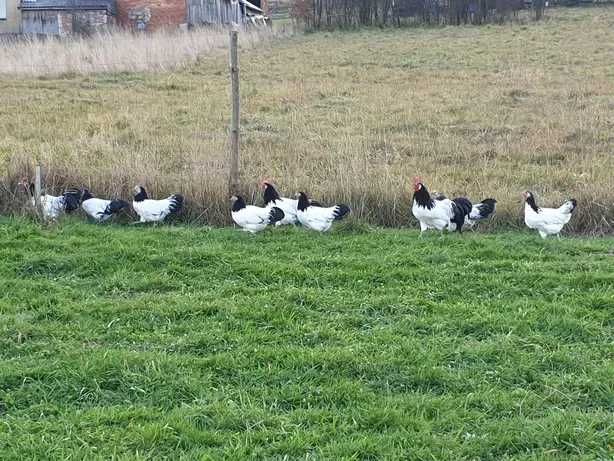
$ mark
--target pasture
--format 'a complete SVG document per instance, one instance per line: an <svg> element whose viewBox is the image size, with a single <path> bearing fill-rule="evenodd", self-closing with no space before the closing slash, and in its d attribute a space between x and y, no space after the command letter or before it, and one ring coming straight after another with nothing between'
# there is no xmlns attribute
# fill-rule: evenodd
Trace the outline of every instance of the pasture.
<svg viewBox="0 0 614 461"><path fill-rule="evenodd" d="M0 221L0 317L0 450L3 460L42 459L461 459L568 460L608 459L611 455L614 369L612 365L614 290L614 239L571 239L542 241L536 234L514 233L417 238L417 232L342 226L326 236L299 229L271 230L253 237L235 230L164 226L156 228L93 226L69 220L60 226L42 227L23 220Z"/></svg>
<svg viewBox="0 0 614 461"><path fill-rule="evenodd" d="M357 218L375 225L406 226L412 176L421 175L432 190L469 196L474 202L493 195L499 200L494 228L513 228L521 221L521 192L532 189L544 205L553 206L574 195L580 204L569 229L587 233L611 232L614 219L613 131L614 57L614 9L603 7L586 9L553 9L544 23L520 22L503 26L414 28L311 34L253 42L241 52L242 90L242 180L247 197L255 196L257 182L264 177L274 178L285 195L304 189L324 202L337 200L351 205ZM65 185L88 186L96 195L129 197L136 182L144 183L155 197L181 191L188 199L185 221L215 225L228 224L227 161L230 108L228 61L218 36L212 44L213 51L181 70L151 72L122 72L87 74L88 63L58 77L53 72L35 77L3 75L0 80L2 94L0 152L1 177L0 213L17 212L25 197L14 195L18 179L38 161L45 165L50 193ZM187 62L194 60L194 47L185 52L185 35L174 48L166 43L163 53L185 53ZM133 53L137 62L150 52L135 45ZM124 51L120 59L130 60Z"/></svg>

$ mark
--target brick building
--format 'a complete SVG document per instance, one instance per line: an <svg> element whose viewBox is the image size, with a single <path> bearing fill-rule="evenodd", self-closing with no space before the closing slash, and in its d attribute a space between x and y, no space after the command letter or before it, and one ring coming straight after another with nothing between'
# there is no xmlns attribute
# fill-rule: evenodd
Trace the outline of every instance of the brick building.
<svg viewBox="0 0 614 461"><path fill-rule="evenodd" d="M186 0L116 0L117 4L117 21L120 26L136 30L145 30L149 31L167 27L179 27L187 24L187 5Z"/></svg>
<svg viewBox="0 0 614 461"><path fill-rule="evenodd" d="M67 36L74 34L88 34L115 25L135 31L154 31L162 28L193 27L198 26L236 23L241 24L265 24L267 19L265 14L267 6L266 0L0 0L0 33L25 34L37 34Z"/></svg>

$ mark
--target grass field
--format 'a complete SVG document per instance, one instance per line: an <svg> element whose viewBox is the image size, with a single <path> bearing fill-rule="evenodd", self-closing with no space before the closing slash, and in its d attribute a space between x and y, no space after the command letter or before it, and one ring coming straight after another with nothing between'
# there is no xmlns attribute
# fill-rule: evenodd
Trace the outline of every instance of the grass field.
<svg viewBox="0 0 614 461"><path fill-rule="evenodd" d="M0 221L0 451L2 460L43 459L486 459L497 460L612 459L613 385L614 239L543 241L533 234L517 233L417 238L417 232L345 227L325 236L294 229L251 236L235 230L182 227L134 228L67 223L46 229L22 220Z"/></svg>
<svg viewBox="0 0 614 461"><path fill-rule="evenodd" d="M246 195L252 197L259 179L272 176L287 195L303 188L323 201L341 200L350 203L357 217L371 223L397 226L407 224L411 177L420 174L432 189L452 194L467 194L474 200L494 195L499 201L499 212L493 226L514 226L520 221L522 190L533 190L544 204L554 205L573 195L580 205L569 229L589 233L612 232L614 217L614 97L614 8L548 10L546 22L478 27L412 28L301 35L266 43L241 53L243 120L243 182ZM45 166L50 191L64 184L86 185L97 194L129 197L135 182L145 182L157 196L182 191L188 198L187 220L217 225L228 223L227 165L229 110L228 57L216 53L174 73L123 73L39 78L1 77L0 154L1 175L0 212L16 211L23 196L13 197L17 181L38 160Z"/></svg>

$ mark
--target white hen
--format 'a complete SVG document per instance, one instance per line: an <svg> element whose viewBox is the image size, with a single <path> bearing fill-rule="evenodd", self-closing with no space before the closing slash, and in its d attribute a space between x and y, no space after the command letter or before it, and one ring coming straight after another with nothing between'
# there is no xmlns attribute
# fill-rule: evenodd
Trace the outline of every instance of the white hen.
<svg viewBox="0 0 614 461"><path fill-rule="evenodd" d="M44 193L40 197L43 220L56 220L64 213L70 213L78 209L80 202L80 191L76 189L68 189L60 196L55 196ZM29 196L31 205L34 207L36 206L35 193L35 185L24 178L19 184L25 188Z"/></svg>
<svg viewBox="0 0 614 461"><path fill-rule="evenodd" d="M81 196L81 206L85 213L98 223L106 221L114 215L120 212L121 210L129 207L128 203L122 200L107 200L94 197L88 189L84 189Z"/></svg>
<svg viewBox="0 0 614 461"><path fill-rule="evenodd" d="M284 213L282 209L276 206L270 207L259 207L251 205L247 205L241 196L234 196L230 199L234 202L231 209L231 214L233 221L245 231L252 233L258 232L264 229L268 226L284 219Z"/></svg>
<svg viewBox="0 0 614 461"><path fill-rule="evenodd" d="M304 192L300 192L298 200L297 215L298 220L304 227L321 232L326 232L331 228L334 221L341 219L350 212L350 208L346 205L340 204L330 207L323 207L310 200Z"/></svg>
<svg viewBox="0 0 614 461"><path fill-rule="evenodd" d="M565 224L569 222L573 212L577 206L577 200L571 199L562 204L559 208L542 208L537 206L532 192L527 191L523 195L525 202L525 224L531 229L537 230L540 236L544 239L549 235L556 235L560 237L560 233Z"/></svg>
<svg viewBox="0 0 614 461"><path fill-rule="evenodd" d="M162 222L168 215L177 213L182 209L184 199L182 195L176 194L165 199L159 200L149 199L146 190L141 185L134 188L135 193L133 203L133 208L140 218L140 223L149 222Z"/></svg>

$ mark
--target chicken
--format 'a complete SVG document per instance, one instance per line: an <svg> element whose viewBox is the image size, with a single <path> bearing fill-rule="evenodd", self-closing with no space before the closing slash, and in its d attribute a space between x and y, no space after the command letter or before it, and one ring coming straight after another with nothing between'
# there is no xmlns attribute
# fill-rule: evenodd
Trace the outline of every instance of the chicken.
<svg viewBox="0 0 614 461"><path fill-rule="evenodd" d="M526 191L523 195L525 202L525 224L531 229L537 230L540 236L544 239L549 235L557 235L560 239L560 233L565 224L569 222L573 212L577 206L577 200L571 199L562 204L559 208L542 208L537 206L533 192Z"/></svg>
<svg viewBox="0 0 614 461"><path fill-rule="evenodd" d="M80 204L80 191L76 189L68 189L60 196L54 196L44 193L41 196L40 200L43 219L48 220L56 220L64 213L68 214L78 209ZM36 207L35 192L35 185L24 178L18 184L24 187L30 198L30 201L33 207Z"/></svg>
<svg viewBox="0 0 614 461"><path fill-rule="evenodd" d="M161 222L171 214L176 214L182 209L184 199L182 195L178 194L172 195L165 199L159 200L149 199L146 191L144 187L139 185L134 188L135 193L133 201L133 208L140 218L140 223L149 222Z"/></svg>
<svg viewBox="0 0 614 461"><path fill-rule="evenodd" d="M264 229L268 226L276 223L284 219L284 211L280 208L275 206L269 207L259 207L251 205L247 205L241 196L234 196L230 198L233 202L231 210L231 214L233 221L245 231L252 233L258 232Z"/></svg>
<svg viewBox="0 0 614 461"><path fill-rule="evenodd" d="M470 213L465 218L465 223L470 227L472 227L480 221L488 219L495 211L497 201L493 198L488 198L477 204L473 205Z"/></svg>
<svg viewBox="0 0 614 461"><path fill-rule="evenodd" d="M343 219L351 210L347 205L340 204L330 207L323 207L319 204L310 200L304 192L299 192L298 197L297 216L298 220L304 227L321 232L325 232L330 229L334 221Z"/></svg>
<svg viewBox="0 0 614 461"><path fill-rule="evenodd" d="M128 208L129 204L122 200L107 200L94 197L88 189L84 189L81 195L81 206L85 213L98 223L104 222L122 210Z"/></svg>
<svg viewBox="0 0 614 461"><path fill-rule="evenodd" d="M265 181L262 183L263 191L264 204L266 208L278 207L284 212L284 218L276 222L275 221L275 226L298 224L297 213L298 200L294 199L280 197L280 196L274 186L269 181Z"/></svg>
<svg viewBox="0 0 614 461"><path fill-rule="evenodd" d="M436 229L443 232L443 230L462 232L462 228L473 207L470 201L466 198L462 197L458 197L451 200L447 198L442 194L438 194L436 198L432 197L425 185L421 182L420 178L414 178L414 191L412 209L412 213L420 223L421 235L428 229Z"/></svg>

